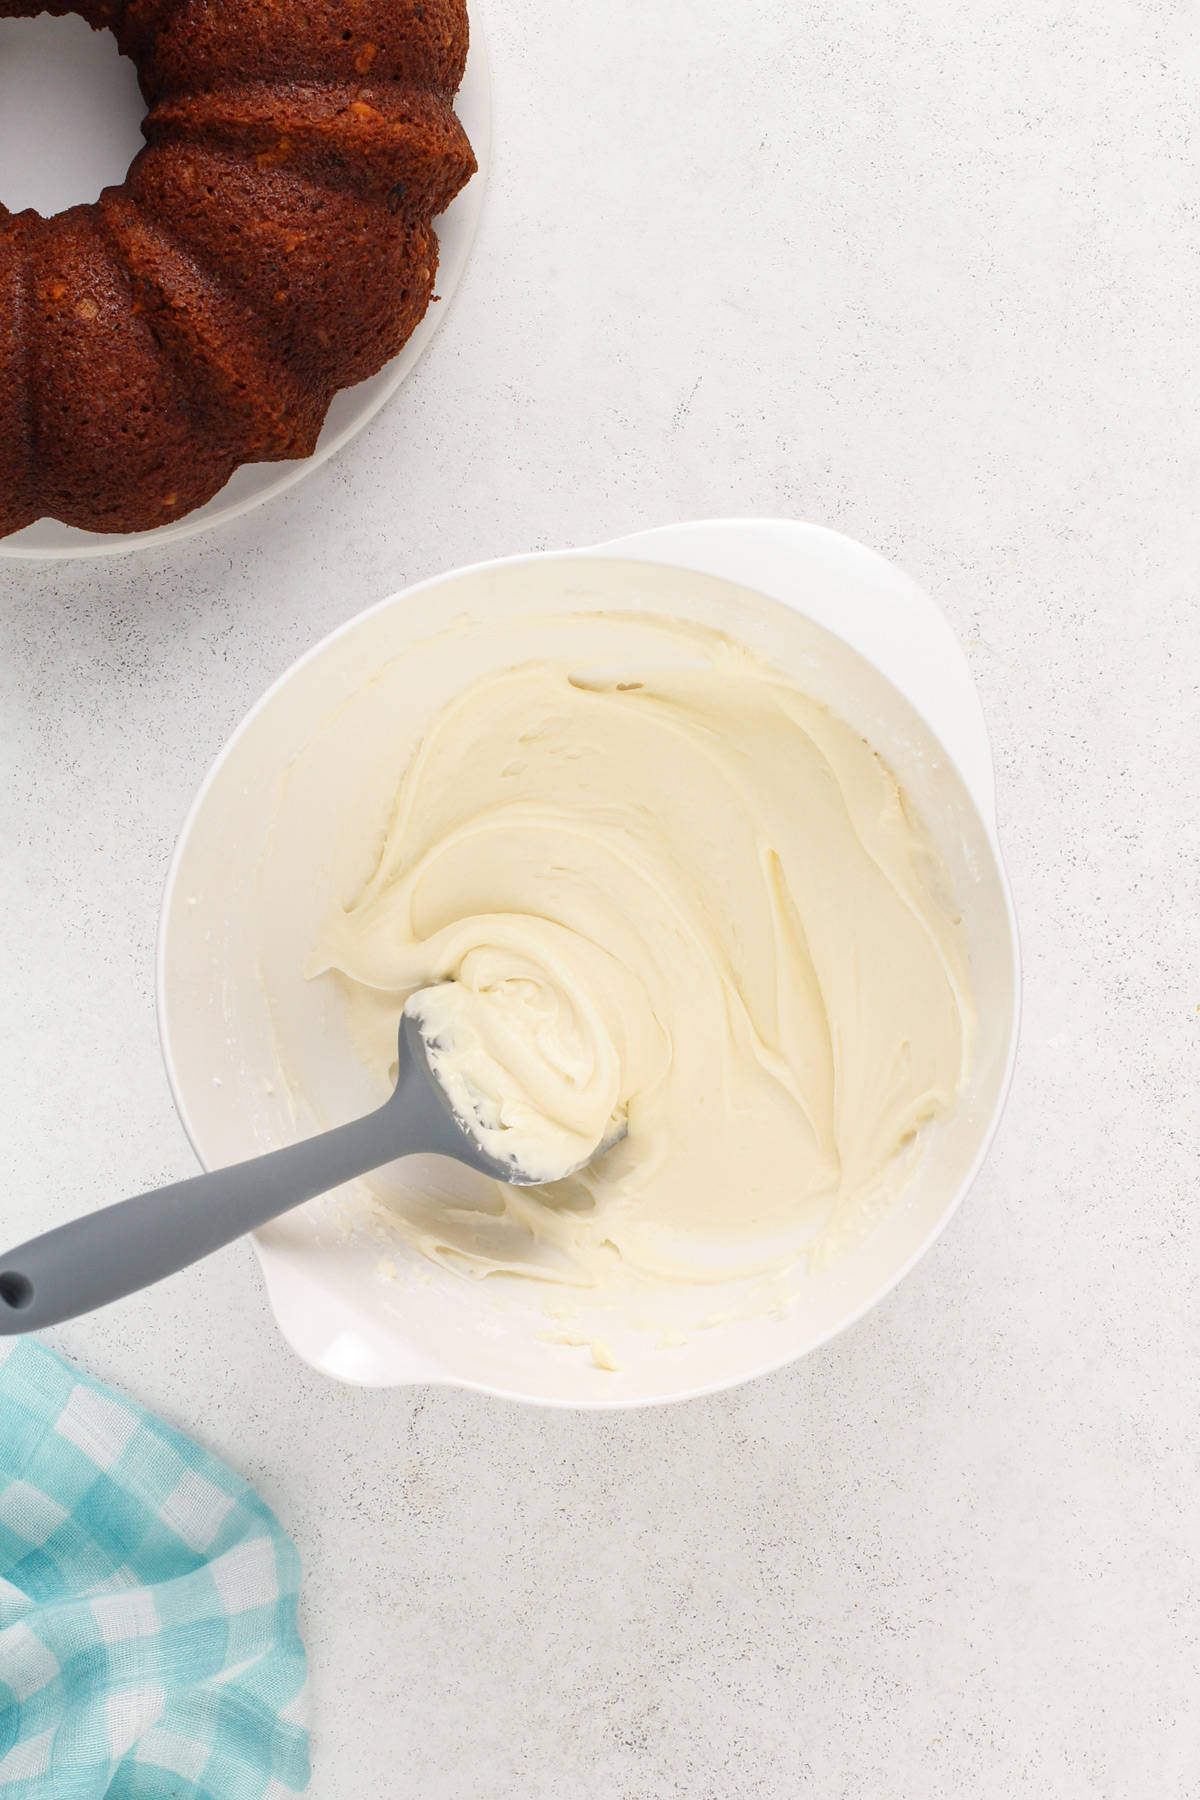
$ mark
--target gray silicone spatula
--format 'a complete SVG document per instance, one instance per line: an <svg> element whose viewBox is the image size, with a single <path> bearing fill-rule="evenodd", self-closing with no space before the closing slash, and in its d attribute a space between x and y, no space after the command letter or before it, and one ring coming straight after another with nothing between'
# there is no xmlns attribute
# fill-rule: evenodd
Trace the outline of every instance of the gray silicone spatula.
<svg viewBox="0 0 1200 1800"><path fill-rule="evenodd" d="M535 1183L518 1168L489 1157L459 1120L429 1065L425 1041L415 1020L405 1015L400 1023L397 1085L391 1098L373 1114L288 1147L116 1203L45 1233L0 1258L0 1335L19 1334L50 1326L115 1301L180 1270L287 1211L347 1181L408 1154L431 1153L449 1156L498 1180L522 1186Z"/></svg>

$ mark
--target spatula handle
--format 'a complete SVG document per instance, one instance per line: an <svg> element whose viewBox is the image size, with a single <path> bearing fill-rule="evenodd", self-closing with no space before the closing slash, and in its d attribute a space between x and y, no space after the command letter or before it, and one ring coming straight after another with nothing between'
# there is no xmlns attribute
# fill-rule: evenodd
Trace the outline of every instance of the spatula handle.
<svg viewBox="0 0 1200 1800"><path fill-rule="evenodd" d="M115 1203L42 1234L0 1258L0 1335L22 1334L47 1327L106 1305L180 1270L303 1202L393 1159L397 1153L396 1119L390 1103L376 1113L302 1142Z"/></svg>

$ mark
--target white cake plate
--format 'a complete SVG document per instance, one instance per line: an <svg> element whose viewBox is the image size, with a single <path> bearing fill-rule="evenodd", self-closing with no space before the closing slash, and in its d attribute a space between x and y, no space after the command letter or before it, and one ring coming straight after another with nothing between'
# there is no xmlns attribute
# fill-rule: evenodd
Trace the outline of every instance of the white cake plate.
<svg viewBox="0 0 1200 1800"><path fill-rule="evenodd" d="M443 319L465 269L482 210L490 157L491 89L486 41L476 5L471 6L471 48L456 109L474 149L480 170L437 223L440 252L437 286L440 302L430 308L398 356L373 377L335 396L313 456L296 462L244 464L213 499L174 524L126 535L91 533L45 519L0 540L0 558L41 559L100 556L164 546L237 518L288 490L339 451L380 410L417 363ZM12 209L31 204L50 212L70 203L70 191L59 193L64 171L78 170L83 152L71 142L72 130L85 136L84 152L94 162L98 129L109 136L106 152L119 154L111 179L120 180L119 145L131 153L139 144L140 99L123 58L96 59L97 42L81 21L41 19L0 22L0 168L18 168L17 108L4 105L6 93L30 89L22 71L32 76L47 55L47 30L59 29L65 62L76 65L60 71L67 85L78 78L81 93L99 65L104 83L103 105L55 110L63 134L57 164L23 170L19 192L0 195Z"/></svg>

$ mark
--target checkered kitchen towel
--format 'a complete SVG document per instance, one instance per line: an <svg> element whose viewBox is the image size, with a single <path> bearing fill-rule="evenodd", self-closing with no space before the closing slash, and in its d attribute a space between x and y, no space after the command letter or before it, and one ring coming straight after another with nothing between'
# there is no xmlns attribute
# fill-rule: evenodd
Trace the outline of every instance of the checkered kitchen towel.
<svg viewBox="0 0 1200 1800"><path fill-rule="evenodd" d="M228 1469L138 1406L80 1373L33 1339L0 1339L0 1800L285 1800L307 1787L306 1662L295 1619L300 1570L295 1551L266 1506Z"/></svg>

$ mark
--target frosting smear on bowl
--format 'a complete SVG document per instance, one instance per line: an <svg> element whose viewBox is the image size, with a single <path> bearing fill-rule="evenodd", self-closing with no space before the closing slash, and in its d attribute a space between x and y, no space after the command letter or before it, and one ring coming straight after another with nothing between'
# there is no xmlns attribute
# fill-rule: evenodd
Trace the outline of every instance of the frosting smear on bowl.
<svg viewBox="0 0 1200 1800"><path fill-rule="evenodd" d="M515 1272L595 1286L612 1281L714 1282L788 1267L841 1233L853 1235L907 1179L925 1127L954 1108L969 1066L974 1014L965 935L941 861L892 772L858 733L728 638L659 619L646 623L646 666L602 676L553 661L527 663L475 683L433 718L406 769L373 873L352 903L329 919L307 973L339 972L357 1043L385 1086L394 1064L397 1018L411 996L427 1038L439 1040L442 1081L472 1107L487 1148L548 1179L579 1165L627 1125L626 1135L577 1173L530 1189L498 1185L483 1206L447 1205L432 1235L426 1220L412 1233L429 1255L471 1273ZM661 667L664 632L686 642L685 667Z"/></svg>

